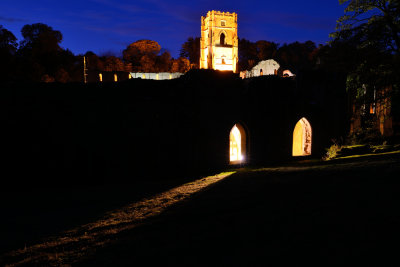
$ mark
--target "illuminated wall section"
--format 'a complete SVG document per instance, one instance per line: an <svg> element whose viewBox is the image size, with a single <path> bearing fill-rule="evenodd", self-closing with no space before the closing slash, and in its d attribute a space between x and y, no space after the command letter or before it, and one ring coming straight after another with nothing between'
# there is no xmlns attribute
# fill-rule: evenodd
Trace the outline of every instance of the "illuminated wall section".
<svg viewBox="0 0 400 267"><path fill-rule="evenodd" d="M224 70L237 72L238 54L237 18L237 14L233 13L216 11L213 10L208 12L206 17L201 16L201 29L200 52L200 69L207 69Z"/></svg>
<svg viewBox="0 0 400 267"><path fill-rule="evenodd" d="M303 118L299 120L295 126L293 133L293 146L292 155L295 156L304 156L311 155L312 130L310 124L306 118Z"/></svg>
<svg viewBox="0 0 400 267"><path fill-rule="evenodd" d="M231 129L229 138L230 142L229 148L230 162L232 164L236 164L245 162L246 148L246 134L243 127L239 124L235 124L232 129Z"/></svg>

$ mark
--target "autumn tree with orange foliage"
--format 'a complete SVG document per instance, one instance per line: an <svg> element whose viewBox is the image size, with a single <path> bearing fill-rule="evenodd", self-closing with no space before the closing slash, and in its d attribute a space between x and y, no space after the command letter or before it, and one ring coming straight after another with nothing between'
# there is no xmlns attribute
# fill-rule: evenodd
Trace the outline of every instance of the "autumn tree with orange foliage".
<svg viewBox="0 0 400 267"><path fill-rule="evenodd" d="M150 40L139 40L129 45L123 52L123 58L125 62L132 64L133 71L140 72L153 72L157 56L161 50L161 46L157 42Z"/></svg>

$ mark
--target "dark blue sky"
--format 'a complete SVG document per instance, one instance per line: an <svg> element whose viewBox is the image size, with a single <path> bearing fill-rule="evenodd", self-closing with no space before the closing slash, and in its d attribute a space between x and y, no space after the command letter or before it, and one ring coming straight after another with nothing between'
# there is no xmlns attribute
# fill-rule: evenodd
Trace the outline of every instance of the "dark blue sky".
<svg viewBox="0 0 400 267"><path fill-rule="evenodd" d="M313 40L317 45L326 43L329 39L329 33L334 31L336 20L344 13L344 6L340 6L337 0L287 0L283 1L275 0L254 1L236 0L201 0L197 1L183 0L84 0L71 0L67 1L49 0L0 0L0 24L15 34L17 38L21 40L20 29L26 24L31 24L39 22L47 24L62 32L63 38L62 47L68 48L76 54L92 51L98 54L111 51L118 55L128 44L141 39L148 39L157 41L163 49L170 51L173 57L177 57L181 46L189 36L200 36L200 16L205 16L208 10L216 10L234 12L238 13L238 30L239 38L245 38L252 41L263 40L273 41L282 44L291 42Z"/></svg>

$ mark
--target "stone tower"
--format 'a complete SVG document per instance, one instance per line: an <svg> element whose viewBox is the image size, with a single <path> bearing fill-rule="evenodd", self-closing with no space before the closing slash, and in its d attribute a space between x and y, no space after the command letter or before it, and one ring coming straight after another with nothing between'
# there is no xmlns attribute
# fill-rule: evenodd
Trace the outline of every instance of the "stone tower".
<svg viewBox="0 0 400 267"><path fill-rule="evenodd" d="M225 70L237 72L238 54L237 18L237 14L233 13L216 11L213 10L208 12L206 17L201 16L201 30L200 53L200 68L203 69Z"/></svg>

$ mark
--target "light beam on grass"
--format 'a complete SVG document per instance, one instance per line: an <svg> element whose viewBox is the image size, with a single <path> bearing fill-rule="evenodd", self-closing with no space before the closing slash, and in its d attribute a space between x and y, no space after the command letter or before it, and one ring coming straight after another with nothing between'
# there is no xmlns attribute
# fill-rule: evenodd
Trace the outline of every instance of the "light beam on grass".
<svg viewBox="0 0 400 267"><path fill-rule="evenodd" d="M211 185L214 184L231 175L236 172L225 172L217 175L203 178L180 186L154 196L154 197L139 201L108 213L101 219L95 222L83 225L42 242L28 247L7 253L0 258L1 262L6 262L10 266L16 266L29 263L45 263L50 266L62 265L76 262L83 256L93 254L97 248L105 245L116 239L116 235L144 223L143 220L156 216L172 205L189 198L194 194Z"/></svg>

